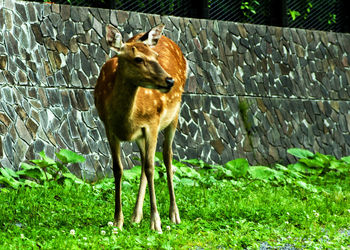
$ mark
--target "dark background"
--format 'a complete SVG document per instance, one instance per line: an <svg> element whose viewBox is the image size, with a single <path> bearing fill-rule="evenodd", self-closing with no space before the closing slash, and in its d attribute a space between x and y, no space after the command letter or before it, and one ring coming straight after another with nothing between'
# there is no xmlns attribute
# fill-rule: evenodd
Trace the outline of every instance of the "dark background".
<svg viewBox="0 0 350 250"><path fill-rule="evenodd" d="M104 8L124 10L163 15L172 15L176 16L200 18L259 24L284 27L290 27L319 30L342 32L350 32L350 24L349 13L350 7L349 0L53 0L55 3ZM291 11L299 13L293 20Z"/></svg>

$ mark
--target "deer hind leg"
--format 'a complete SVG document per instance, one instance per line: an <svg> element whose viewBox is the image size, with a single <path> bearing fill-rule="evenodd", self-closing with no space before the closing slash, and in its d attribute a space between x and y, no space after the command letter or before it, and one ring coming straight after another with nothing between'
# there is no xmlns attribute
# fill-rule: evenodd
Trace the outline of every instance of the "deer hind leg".
<svg viewBox="0 0 350 250"><path fill-rule="evenodd" d="M150 199L151 207L151 229L157 231L162 232L161 226L161 222L159 214L157 209L156 200L154 181L154 157L156 148L158 132L158 128L153 129L151 128L144 128L143 133L145 140L145 164L144 162L145 170L145 174L147 179L149 190Z"/></svg>
<svg viewBox="0 0 350 250"><path fill-rule="evenodd" d="M143 205L147 184L147 180L145 172L145 142L144 138L142 138L136 141L139 148L141 157L142 168L140 180L140 184L136 203L134 209L131 221L134 223L138 223L142 220L143 214Z"/></svg>
<svg viewBox="0 0 350 250"><path fill-rule="evenodd" d="M120 141L116 139L114 140L110 140L110 144L113 161L113 170L115 181L115 207L114 222L114 226L119 227L117 228L122 229L124 221L124 218L122 210L121 193L121 183L123 171L123 168L121 160L120 151Z"/></svg>
<svg viewBox="0 0 350 250"><path fill-rule="evenodd" d="M177 123L177 119L176 118L165 130L164 140L163 147L163 159L166 167L167 173L167 180L169 192L170 200L169 217L172 222L177 224L181 222L178 208L176 202L174 189L173 182L173 173L174 175L172 164L172 159L173 155L172 150L172 144L175 133Z"/></svg>

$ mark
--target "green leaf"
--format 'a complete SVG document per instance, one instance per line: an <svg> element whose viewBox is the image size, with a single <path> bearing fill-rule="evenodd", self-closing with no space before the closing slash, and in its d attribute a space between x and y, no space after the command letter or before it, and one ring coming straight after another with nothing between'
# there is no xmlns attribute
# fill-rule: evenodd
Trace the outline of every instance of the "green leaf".
<svg viewBox="0 0 350 250"><path fill-rule="evenodd" d="M292 10L289 9L289 12L291 16L293 21L295 21L296 18L301 15L300 12Z"/></svg>
<svg viewBox="0 0 350 250"><path fill-rule="evenodd" d="M9 168L0 168L0 171L3 176L9 178L18 178L19 176L16 172Z"/></svg>
<svg viewBox="0 0 350 250"><path fill-rule="evenodd" d="M21 176L26 176L31 178L38 179L42 180L46 178L44 173L42 169L40 167L31 165L26 163L22 163L21 166L21 170L20 170L16 173ZM48 177L53 177L48 173L47 173Z"/></svg>
<svg viewBox="0 0 350 250"><path fill-rule="evenodd" d="M56 163L53 159L47 156L46 155L44 152L45 151L41 151L39 154L45 162L49 165L55 165Z"/></svg>
<svg viewBox="0 0 350 250"><path fill-rule="evenodd" d="M336 157L330 155L326 155L316 152L314 158L316 160L322 163L324 168L329 166L331 162L335 161L339 161L336 158Z"/></svg>
<svg viewBox="0 0 350 250"><path fill-rule="evenodd" d="M135 181L140 178L141 174L142 168L141 166L134 166L133 168L125 170L123 173L123 178L127 181ZM160 177L159 173L156 168L154 172L154 180L158 180Z"/></svg>
<svg viewBox="0 0 350 250"><path fill-rule="evenodd" d="M192 179L187 178L183 178L181 179L180 180L180 184L181 184L185 186L195 186L197 185L196 181L195 181Z"/></svg>
<svg viewBox="0 0 350 250"><path fill-rule="evenodd" d="M219 179L232 178L234 177L232 171L228 169L223 166L218 165L213 167L215 168L213 169L216 169L216 171L213 171L213 174L215 174L215 178Z"/></svg>
<svg viewBox="0 0 350 250"><path fill-rule="evenodd" d="M345 156L347 157L342 157L341 160L349 164L350 164L350 156Z"/></svg>
<svg viewBox="0 0 350 250"><path fill-rule="evenodd" d="M158 180L160 178L159 171L158 172L156 168L154 171L154 180Z"/></svg>
<svg viewBox="0 0 350 250"><path fill-rule="evenodd" d="M347 164L341 161L335 160L336 161L331 161L330 164L330 169L334 169L337 170L339 168L343 168L345 165L345 168Z"/></svg>
<svg viewBox="0 0 350 250"><path fill-rule="evenodd" d="M21 180L22 184L22 185L32 187L32 188L37 187L41 187L43 186L39 184L34 181L29 180L25 179L23 179Z"/></svg>
<svg viewBox="0 0 350 250"><path fill-rule="evenodd" d="M288 166L288 170L289 169L293 171L304 173L307 173L309 168L304 164L302 163L296 162L298 163L293 164L289 164Z"/></svg>
<svg viewBox="0 0 350 250"><path fill-rule="evenodd" d="M300 173L303 173L307 172L307 168L308 169L304 164L300 163L295 163L297 164L289 164L286 171L284 172L288 173L289 176L295 179L299 179L303 177L304 177L304 175ZM282 171L284 171L283 169Z"/></svg>
<svg viewBox="0 0 350 250"><path fill-rule="evenodd" d="M40 159L36 159L34 160L30 160L31 162L35 164L41 168L49 168L57 171L59 170L57 166L56 162L51 159L52 161L49 160L49 161L44 160Z"/></svg>
<svg viewBox="0 0 350 250"><path fill-rule="evenodd" d="M61 149L59 153L56 153L57 158L64 164L75 163L80 163L85 162L86 159L82 156L76 153L66 149Z"/></svg>
<svg viewBox="0 0 350 250"><path fill-rule="evenodd" d="M157 162L162 163L163 161L163 154L160 152L156 152L155 155L155 162Z"/></svg>
<svg viewBox="0 0 350 250"><path fill-rule="evenodd" d="M65 173L70 172L66 165L67 164L62 163L57 161L55 166L57 166L57 167L61 172Z"/></svg>
<svg viewBox="0 0 350 250"><path fill-rule="evenodd" d="M312 168L312 167L317 168L323 168L326 166L323 163L316 159L313 159L303 158L299 160L299 162L303 163L309 167Z"/></svg>
<svg viewBox="0 0 350 250"><path fill-rule="evenodd" d="M18 173L21 177L26 176L24 177L29 177L35 179L41 180L41 181L45 179L45 177L44 173L37 169L28 169L26 170L22 170L18 171ZM47 174L49 175L48 172ZM49 179L51 179L50 177ZM51 178L51 175L50 176Z"/></svg>
<svg viewBox="0 0 350 250"><path fill-rule="evenodd" d="M194 159L191 159L187 160L183 160L181 161L186 162L192 165L193 165L201 167L205 167L203 166L208 165L202 160Z"/></svg>
<svg viewBox="0 0 350 250"><path fill-rule="evenodd" d="M288 153L296 157L301 158L306 158L313 157L314 155L313 153L307 150L298 148L291 148L287 150Z"/></svg>
<svg viewBox="0 0 350 250"><path fill-rule="evenodd" d="M5 184L6 186L6 184L11 187L15 189L18 189L21 184L20 182L16 180L12 177L10 176L6 177L4 176L0 176L0 184Z"/></svg>
<svg viewBox="0 0 350 250"><path fill-rule="evenodd" d="M330 169L336 170L340 172L341 173L345 173L350 171L350 167L349 164L342 161L338 161L338 160L336 161L332 161L330 164Z"/></svg>
<svg viewBox="0 0 350 250"><path fill-rule="evenodd" d="M181 179L176 175L174 175L173 178L174 183L176 183L176 184L180 182Z"/></svg>
<svg viewBox="0 0 350 250"><path fill-rule="evenodd" d="M34 169L42 169L37 166L26 163L22 162L24 163L21 163L20 168L21 170Z"/></svg>
<svg viewBox="0 0 350 250"><path fill-rule="evenodd" d="M224 166L231 171L233 176L236 177L242 177L246 176L247 173L249 168L249 164L247 160L242 158L238 158L238 159L233 160L226 163Z"/></svg>
<svg viewBox="0 0 350 250"><path fill-rule="evenodd" d="M276 171L268 167L264 166L253 166L248 169L248 171L249 173L253 179L257 179L266 181L272 179L276 176Z"/></svg>
<svg viewBox="0 0 350 250"><path fill-rule="evenodd" d="M6 194L10 192L11 191L7 188L3 187L0 189L0 193ZM1 184L1 180L2 176L0 176L0 182Z"/></svg>
<svg viewBox="0 0 350 250"><path fill-rule="evenodd" d="M62 178L68 179L70 180L74 182L74 183L81 184L85 184L85 182L73 174L69 172L70 173L62 173L61 179Z"/></svg>
<svg viewBox="0 0 350 250"><path fill-rule="evenodd" d="M172 163L172 164L178 168L183 167L189 167L187 165L174 159Z"/></svg>
<svg viewBox="0 0 350 250"><path fill-rule="evenodd" d="M293 171L295 172L299 172L305 174L318 174L323 171L322 170L322 169L320 170L312 168L301 162L296 162L298 163L288 165L288 168Z"/></svg>
<svg viewBox="0 0 350 250"><path fill-rule="evenodd" d="M111 189L113 190L115 186L114 182L114 178L105 178L99 181L98 182L98 183L93 184L93 189L96 190L111 190ZM128 181L123 181L123 185L124 183L129 183Z"/></svg>
<svg viewBox="0 0 350 250"><path fill-rule="evenodd" d="M135 166L132 168L124 171L123 175L124 175L125 180L131 181L135 180L141 176L141 166Z"/></svg>
<svg viewBox="0 0 350 250"><path fill-rule="evenodd" d="M279 170L286 172L288 171L288 168L280 164L276 164L275 167L276 168Z"/></svg>
<svg viewBox="0 0 350 250"><path fill-rule="evenodd" d="M122 184L122 188L127 190L131 190L133 186L132 184L131 184L127 181L123 181ZM114 188L114 185L113 186Z"/></svg>
<svg viewBox="0 0 350 250"><path fill-rule="evenodd" d="M296 184L301 187L309 191L316 193L318 192L317 188L313 185L308 183L306 183L302 181L297 181Z"/></svg>
<svg viewBox="0 0 350 250"><path fill-rule="evenodd" d="M187 177L193 179L200 179L201 176L200 175L196 170L190 167L186 166L184 166L177 168L177 169L175 173L179 171L179 175L182 177Z"/></svg>
<svg viewBox="0 0 350 250"><path fill-rule="evenodd" d="M278 171L274 170L274 177L275 177L277 181L281 181L284 182L287 178L283 172L282 171Z"/></svg>

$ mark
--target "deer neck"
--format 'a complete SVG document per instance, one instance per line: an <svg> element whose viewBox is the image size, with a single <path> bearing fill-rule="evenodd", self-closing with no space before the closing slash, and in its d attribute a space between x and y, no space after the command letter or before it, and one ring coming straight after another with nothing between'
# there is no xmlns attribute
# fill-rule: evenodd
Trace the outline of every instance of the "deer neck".
<svg viewBox="0 0 350 250"><path fill-rule="evenodd" d="M137 91L139 87L134 84L128 79L124 77L124 68L122 63L118 65L116 73L115 83L114 86L111 101L112 106L112 110L117 111L119 118L123 120L127 119L131 117L135 108L136 102L136 97Z"/></svg>

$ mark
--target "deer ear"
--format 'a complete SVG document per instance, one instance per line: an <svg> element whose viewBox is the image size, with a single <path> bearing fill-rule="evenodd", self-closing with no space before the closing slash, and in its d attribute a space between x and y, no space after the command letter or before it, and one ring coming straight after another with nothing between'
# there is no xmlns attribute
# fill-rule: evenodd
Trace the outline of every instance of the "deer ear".
<svg viewBox="0 0 350 250"><path fill-rule="evenodd" d="M139 38L139 41L141 41L150 46L156 46L156 43L157 45L159 39L161 38L164 27L164 25L162 24L153 28L142 36L143 37Z"/></svg>
<svg viewBox="0 0 350 250"><path fill-rule="evenodd" d="M110 48L118 53L124 44L122 40L122 36L118 29L111 25L107 25L106 28L106 39L107 43L110 47Z"/></svg>

